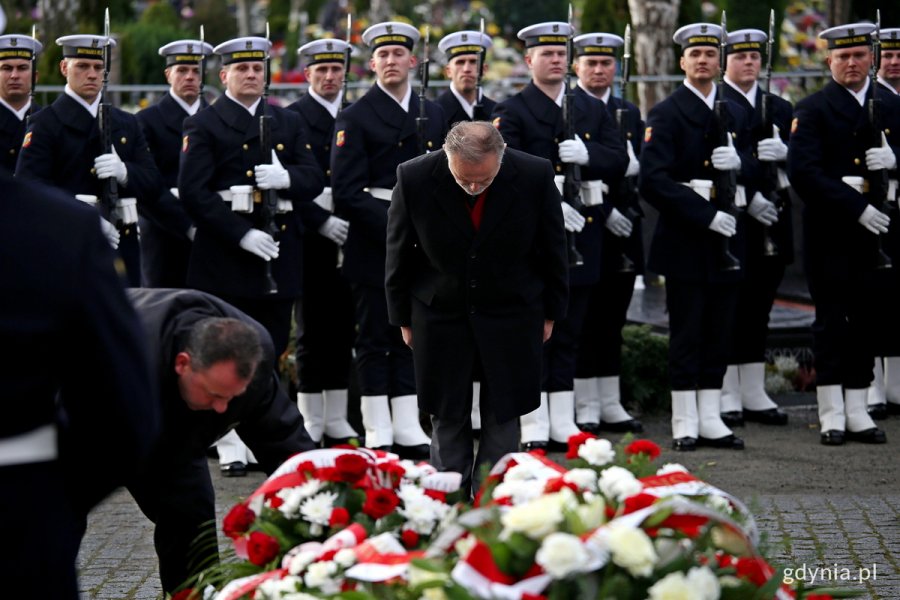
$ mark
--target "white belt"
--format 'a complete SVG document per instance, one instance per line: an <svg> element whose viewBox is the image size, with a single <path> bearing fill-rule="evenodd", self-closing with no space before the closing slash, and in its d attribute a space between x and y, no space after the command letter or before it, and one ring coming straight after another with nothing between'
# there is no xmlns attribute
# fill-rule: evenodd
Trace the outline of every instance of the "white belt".
<svg viewBox="0 0 900 600"><path fill-rule="evenodd" d="M45 462L54 460L58 457L57 436L56 426L52 424L47 424L29 432L0 440L0 466L6 466Z"/></svg>
<svg viewBox="0 0 900 600"><path fill-rule="evenodd" d="M603 195L609 193L609 187L601 180L592 180L588 181L582 181L580 187L581 197L582 201L585 206L595 206L603 204ZM561 175L555 175L554 181L560 194L563 195L563 188L565 180L565 176Z"/></svg>
<svg viewBox="0 0 900 600"><path fill-rule="evenodd" d="M313 202L325 210L332 213L334 212L334 204L331 187L325 187L320 195L315 198Z"/></svg>
<svg viewBox="0 0 900 600"><path fill-rule="evenodd" d="M690 188L696 193L706 200L710 202L713 183L711 180L697 179L693 179L688 182L679 182L680 184ZM737 185L734 200L735 207L740 208L746 207L747 203L746 196L746 188L742 185Z"/></svg>
<svg viewBox="0 0 900 600"><path fill-rule="evenodd" d="M776 186L778 190L783 190L790 187L790 182L788 177L786 173L783 169L779 168L777 170L777 186Z"/></svg>
<svg viewBox="0 0 900 600"><path fill-rule="evenodd" d="M252 213L252 203L244 203L242 208L236 208L233 201L235 194L229 189L217 191L224 202L232 205L233 212ZM292 212L293 208L292 202L289 200L278 198L277 202L276 213L281 214ZM251 194L251 196L257 192L255 189Z"/></svg>
<svg viewBox="0 0 900 600"><path fill-rule="evenodd" d="M887 196L887 201L897 201L898 183L898 179L889 179L888 191Z"/></svg>
<svg viewBox="0 0 900 600"><path fill-rule="evenodd" d="M385 188L372 187L368 188L364 188L364 191L368 192L375 198L389 202L391 201L393 189L391 188Z"/></svg>

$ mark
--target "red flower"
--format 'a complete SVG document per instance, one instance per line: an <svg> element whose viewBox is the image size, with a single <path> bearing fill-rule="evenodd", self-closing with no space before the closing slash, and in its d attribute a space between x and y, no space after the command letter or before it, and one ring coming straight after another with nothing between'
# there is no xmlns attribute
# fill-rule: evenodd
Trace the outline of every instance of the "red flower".
<svg viewBox="0 0 900 600"><path fill-rule="evenodd" d="M646 493L639 493L625 499L623 504L624 506L624 514L628 514L652 505L657 499L657 497Z"/></svg>
<svg viewBox="0 0 900 600"><path fill-rule="evenodd" d="M559 492L563 488L568 488L575 492L579 491L577 484L570 482L566 482L561 476L547 481L544 488L544 493L546 494Z"/></svg>
<svg viewBox="0 0 900 600"><path fill-rule="evenodd" d="M280 546L277 540L273 537L267 534L257 531L250 534L247 546L248 558L250 562L258 566L263 566L275 559L280 551Z"/></svg>
<svg viewBox="0 0 900 600"><path fill-rule="evenodd" d="M223 520L223 534L235 540L245 534L256 519L256 514L242 502L233 507Z"/></svg>
<svg viewBox="0 0 900 600"><path fill-rule="evenodd" d="M632 441L625 449L625 453L630 455L647 454L652 461L660 455L661 451L660 447L652 441L643 439Z"/></svg>
<svg viewBox="0 0 900 600"><path fill-rule="evenodd" d="M833 600L833 596L829 594L810 594L805 596L805 600Z"/></svg>
<svg viewBox="0 0 900 600"><path fill-rule="evenodd" d="M589 439L595 439L598 437L593 434L585 432L580 432L580 433L570 436L568 440L568 449L566 455L566 459L578 459L578 449L583 443Z"/></svg>
<svg viewBox="0 0 900 600"><path fill-rule="evenodd" d="M419 534L411 529L404 529L402 532L400 537L401 541L406 548L411 549L415 548L419 541Z"/></svg>
<svg viewBox="0 0 900 600"><path fill-rule="evenodd" d="M363 512L376 520L385 516L393 512L399 504L399 498L392 490L382 489L370 489L366 491L366 500L362 508Z"/></svg>
<svg viewBox="0 0 900 600"><path fill-rule="evenodd" d="M319 556L316 560L318 562L324 562L333 560L338 551L337 549L333 549L325 552Z"/></svg>
<svg viewBox="0 0 900 600"><path fill-rule="evenodd" d="M399 484L406 471L399 463L392 461L388 462L385 462L378 465L378 469L388 478L392 486L396 488Z"/></svg>
<svg viewBox="0 0 900 600"><path fill-rule="evenodd" d="M269 506L273 509L277 509L285 502L281 497L277 495L277 492L269 492L265 494L265 499Z"/></svg>
<svg viewBox="0 0 900 600"><path fill-rule="evenodd" d="M679 531L691 538L695 538L699 536L701 527L707 524L708 518L703 516L689 515L672 514L661 523L658 527L674 529Z"/></svg>
<svg viewBox="0 0 900 600"><path fill-rule="evenodd" d="M171 600L197 600L199 597L195 591L191 588L187 588L174 594L171 598Z"/></svg>
<svg viewBox="0 0 900 600"><path fill-rule="evenodd" d="M521 597L522 600L547 600L547 596L545 596L538 594L533 594L526 592L524 592Z"/></svg>
<svg viewBox="0 0 900 600"><path fill-rule="evenodd" d="M445 503L447 502L447 493L442 491L430 489L424 489L424 495L435 500Z"/></svg>
<svg viewBox="0 0 900 600"><path fill-rule="evenodd" d="M335 468L342 480L352 484L357 482L365 476L369 466L368 461L358 454L353 453L349 453L338 456L335 460Z"/></svg>
<svg viewBox="0 0 900 600"><path fill-rule="evenodd" d="M350 515L347 509L343 507L335 507L332 511L329 520L329 527L341 527L347 525L350 520Z"/></svg>
<svg viewBox="0 0 900 600"><path fill-rule="evenodd" d="M739 557L735 564L737 575L740 578L748 580L756 586L763 586L768 581L772 574L772 570L764 560L758 557Z"/></svg>
<svg viewBox="0 0 900 600"><path fill-rule="evenodd" d="M304 461L297 465L296 472L303 474L312 474L316 472L317 468L313 462L309 461Z"/></svg>

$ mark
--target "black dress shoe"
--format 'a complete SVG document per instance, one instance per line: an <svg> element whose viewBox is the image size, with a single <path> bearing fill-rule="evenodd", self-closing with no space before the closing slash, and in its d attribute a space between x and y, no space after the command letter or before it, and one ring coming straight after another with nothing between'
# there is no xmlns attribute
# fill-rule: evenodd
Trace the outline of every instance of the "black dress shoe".
<svg viewBox="0 0 900 600"><path fill-rule="evenodd" d="M393 452L402 458L415 461L426 460L430 458L430 444L424 444L408 446L397 444L393 444Z"/></svg>
<svg viewBox="0 0 900 600"><path fill-rule="evenodd" d="M576 425L581 431L595 435L598 435L600 431L600 427L599 423L589 422L587 423L576 423Z"/></svg>
<svg viewBox="0 0 900 600"><path fill-rule="evenodd" d="M721 413L720 416L724 424L730 428L744 426L744 413L741 411L727 411Z"/></svg>
<svg viewBox="0 0 900 600"><path fill-rule="evenodd" d="M220 466L221 474L226 477L242 477L247 475L247 467L245 463L237 461Z"/></svg>
<svg viewBox="0 0 900 600"><path fill-rule="evenodd" d="M628 419L624 421L613 423L600 420L599 430L618 433L639 433L643 432L643 426L640 421L633 419Z"/></svg>
<svg viewBox="0 0 900 600"><path fill-rule="evenodd" d="M872 428L858 432L846 431L845 438L849 441L853 441L870 444L881 444L886 443L886 437L885 432L877 428Z"/></svg>
<svg viewBox="0 0 900 600"><path fill-rule="evenodd" d="M695 451L696 447L696 439L691 437L682 437L682 438L673 439L672 448L677 451Z"/></svg>
<svg viewBox="0 0 900 600"><path fill-rule="evenodd" d="M845 440L844 433L843 431L835 430L828 430L820 434L820 443L824 445L834 446L843 445Z"/></svg>
<svg viewBox="0 0 900 600"><path fill-rule="evenodd" d="M743 450L745 445L743 440L731 434L718 438L706 438L702 436L698 437L697 442L697 446L711 447L716 448L739 450Z"/></svg>
<svg viewBox="0 0 900 600"><path fill-rule="evenodd" d="M568 442L561 442L551 439L547 443L547 448L546 448L548 452L566 452L568 449Z"/></svg>
<svg viewBox="0 0 900 600"><path fill-rule="evenodd" d="M548 448L548 441L532 441L530 442L524 442L520 444L521 450L524 452L529 452L537 450L545 451L546 452Z"/></svg>
<svg viewBox="0 0 900 600"><path fill-rule="evenodd" d="M886 404L887 410L888 415L900 415L900 404L892 402L887 402Z"/></svg>
<svg viewBox="0 0 900 600"><path fill-rule="evenodd" d="M870 416L873 420L885 420L888 416L888 406L884 403L877 404L868 406L867 411Z"/></svg>
<svg viewBox="0 0 900 600"><path fill-rule="evenodd" d="M757 410L743 409L743 416L744 420L769 425L786 425L788 421L788 415L778 408L773 408L762 410Z"/></svg>
<svg viewBox="0 0 900 600"><path fill-rule="evenodd" d="M332 448L341 445L343 446L350 445L358 447L361 445L361 441L359 437L334 438L324 435L323 437L322 446L325 448Z"/></svg>

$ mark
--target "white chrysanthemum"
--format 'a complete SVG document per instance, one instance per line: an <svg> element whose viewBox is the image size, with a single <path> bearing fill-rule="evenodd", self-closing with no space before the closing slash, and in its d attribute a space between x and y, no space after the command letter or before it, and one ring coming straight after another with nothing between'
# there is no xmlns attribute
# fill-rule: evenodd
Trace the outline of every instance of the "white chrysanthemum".
<svg viewBox="0 0 900 600"><path fill-rule="evenodd" d="M578 447L578 456L582 458L593 466L602 466L612 462L615 458L615 452L609 440L592 438L587 440Z"/></svg>
<svg viewBox="0 0 900 600"><path fill-rule="evenodd" d="M711 508L727 515L731 515L733 512L733 508L728 499L717 494L711 494L706 499L706 504Z"/></svg>
<svg viewBox="0 0 900 600"><path fill-rule="evenodd" d="M296 517L298 513L300 505L303 500L317 493L325 484L321 481L316 479L312 479L299 486L285 488L279 491L275 494L284 501L278 509L281 513L290 518Z"/></svg>
<svg viewBox="0 0 900 600"><path fill-rule="evenodd" d="M688 469L682 465L678 463L667 463L660 467L657 471L656 475L662 475L679 472L688 473Z"/></svg>
<svg viewBox="0 0 900 600"><path fill-rule="evenodd" d="M514 532L521 533L533 539L541 539L556 530L558 525L563 519L563 513L562 506L556 494L543 495L525 504L513 506L501 516L501 522L504 528L505 537Z"/></svg>
<svg viewBox="0 0 900 600"><path fill-rule="evenodd" d="M597 491L597 472L591 469L581 468L576 468L568 471L563 477L563 481L575 484L580 490L593 491Z"/></svg>
<svg viewBox="0 0 900 600"><path fill-rule="evenodd" d="M416 485L407 483L402 483L397 491L397 495L403 504L404 503L412 502L420 499L426 497L424 489Z"/></svg>
<svg viewBox="0 0 900 600"><path fill-rule="evenodd" d="M413 482L421 480L424 477L436 472L436 469L432 466L426 463L421 463L417 464L409 460L405 459L400 461L400 466L404 468L405 471L402 479Z"/></svg>
<svg viewBox="0 0 900 600"><path fill-rule="evenodd" d="M608 498L614 499L620 502L633 495L639 493L642 489L642 485L634 476L631 472L624 468L616 466L612 466L602 471L598 485L601 492Z"/></svg>
<svg viewBox="0 0 900 600"><path fill-rule="evenodd" d="M699 600L699 596L693 591L683 572L671 572L661 579L648 589L648 600Z"/></svg>
<svg viewBox="0 0 900 600"><path fill-rule="evenodd" d="M306 551L302 551L291 557L288 564L288 572L292 575L299 575L305 570L307 566L315 560L319 552L307 550Z"/></svg>
<svg viewBox="0 0 900 600"><path fill-rule="evenodd" d="M340 586L333 576L337 573L337 565L332 561L322 561L313 563L308 567L304 577L304 582L307 587L317 589L328 594L338 593L340 590Z"/></svg>
<svg viewBox="0 0 900 600"><path fill-rule="evenodd" d="M492 492L492 498L496 500L508 497L511 499L513 505L520 505L528 502L541 496L543 491L543 486L537 484L533 481L524 481L504 481L497 485Z"/></svg>
<svg viewBox="0 0 900 600"><path fill-rule="evenodd" d="M477 538L473 535L467 535L457 540L454 544L454 549L458 556L462 559L468 556L469 552L477 545Z"/></svg>
<svg viewBox="0 0 900 600"><path fill-rule="evenodd" d="M711 569L705 566L692 567L688 572L686 579L689 585L698 595L698 600L718 600L720 596L721 592L720 584L716 576Z"/></svg>
<svg viewBox="0 0 900 600"><path fill-rule="evenodd" d="M426 496L421 497L405 505L398 511L403 517L407 519L413 530L420 534L429 535L433 532L436 524L444 518L450 509L448 505L440 501Z"/></svg>
<svg viewBox="0 0 900 600"><path fill-rule="evenodd" d="M539 477L540 468L536 465L529 463L522 464L517 464L509 468L505 473L502 480L509 482L512 481L522 481L538 479Z"/></svg>
<svg viewBox="0 0 900 600"><path fill-rule="evenodd" d="M622 567L635 576L650 576L657 559L657 555L652 541L641 528L630 525L617 523L613 521L609 526L607 541L613 562Z"/></svg>
<svg viewBox="0 0 900 600"><path fill-rule="evenodd" d="M294 598L294 594L298 594L302 583L301 579L288 575L280 579L270 579L263 582L257 589L257 596L264 600L281 600L284 598ZM300 594L306 598L313 598L306 594Z"/></svg>
<svg viewBox="0 0 900 600"><path fill-rule="evenodd" d="M335 501L336 501L338 494L334 492L323 492L305 500L300 507L300 513L305 520L311 523L326 526L329 524Z"/></svg>
<svg viewBox="0 0 900 600"><path fill-rule="evenodd" d="M589 561L589 554L580 539L576 536L566 533L557 532L549 535L544 539L535 556L535 561L549 574L556 579L562 579L576 573L582 572Z"/></svg>
<svg viewBox="0 0 900 600"><path fill-rule="evenodd" d="M345 548L337 552L334 557L334 562L341 567L345 569L355 564L357 559L356 553L353 549Z"/></svg>

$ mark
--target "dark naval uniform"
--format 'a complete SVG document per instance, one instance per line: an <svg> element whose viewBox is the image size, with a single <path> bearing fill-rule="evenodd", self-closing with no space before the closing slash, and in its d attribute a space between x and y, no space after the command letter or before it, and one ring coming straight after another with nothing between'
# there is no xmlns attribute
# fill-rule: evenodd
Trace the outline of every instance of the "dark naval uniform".
<svg viewBox="0 0 900 600"><path fill-rule="evenodd" d="M446 120L448 129L454 124L462 121L483 120L489 120L497 103L492 99L482 96L481 105L474 108L473 114L473 118L470 118L457 97L453 93L449 88L436 98L435 102L443 109Z"/></svg>
<svg viewBox="0 0 900 600"><path fill-rule="evenodd" d="M420 113L419 97L411 94L408 113L397 102L376 84L360 99L339 114L335 126L336 134L331 156L333 192L337 215L350 222L350 230L343 248L343 273L353 287L358 330L356 357L361 393L367 395L403 396L415 393L411 351L403 342L398 329L389 325L384 294L387 212L391 201L374 197L368 190L373 188L392 189L396 183L396 167L420 154L416 120ZM444 112L434 103L426 100L425 111L427 118L424 134L427 150L439 150L447 130Z"/></svg>
<svg viewBox="0 0 900 600"><path fill-rule="evenodd" d="M21 120L10 110L6 107L0 106L0 167L5 168L10 174L15 171L18 156L26 132L27 118ZM32 114L39 111L40 107L32 103Z"/></svg>
<svg viewBox="0 0 900 600"><path fill-rule="evenodd" d="M265 260L239 247L239 242L250 229L261 227L256 201L253 214L234 212L218 193L235 185L255 185L254 166L271 161L261 153L259 120L264 108L263 101L259 102L255 115L227 96L221 96L217 102L184 121L184 135L178 184L181 199L197 226L188 272L188 285L214 294L230 302L262 323L271 334L279 354L287 348L293 300L301 293L301 227L298 213L294 211L276 215L274 219L278 232L274 237L280 245L278 258L271 262L271 273L278 287L277 294L268 294ZM324 187L324 179L309 146L300 118L295 112L268 105L265 109L271 120L272 147L290 176L290 188L278 191L279 198L288 200L294 208L318 195Z"/></svg>
<svg viewBox="0 0 900 600"><path fill-rule="evenodd" d="M187 237L188 230L194 223L179 199L173 195L171 189L176 189L182 142L182 125L188 114L168 91L158 102L139 112L136 116L142 128L152 154L162 177L162 189L159 196L144 202L140 221L141 231L141 252L143 272L143 285L150 287L182 288L187 286L187 272L192 242Z"/></svg>
<svg viewBox="0 0 900 600"><path fill-rule="evenodd" d="M41 181L63 189L72 194L87 194L101 198L104 182L94 175L93 160L104 152L97 120L86 109L70 96L62 93L50 106L34 115L23 143L16 169L17 176ZM118 185L119 198L137 198L138 205L157 196L160 188L160 176L136 118L123 110L112 108L110 112L112 128L111 139L117 153L127 168L127 186ZM140 256L137 226L133 224L122 227L118 253L123 261L129 286L139 286L141 281Z"/></svg>

